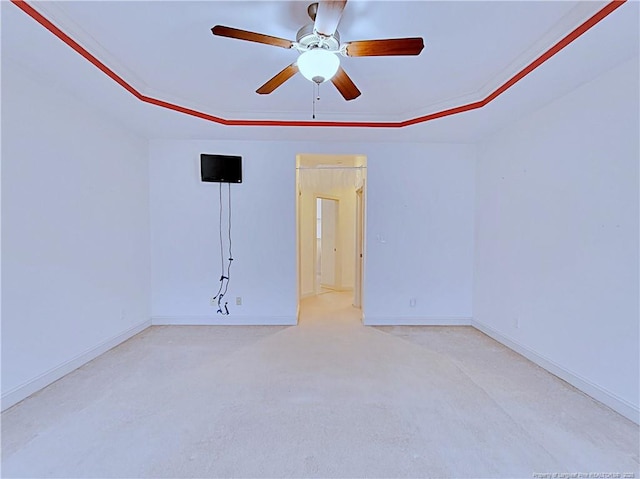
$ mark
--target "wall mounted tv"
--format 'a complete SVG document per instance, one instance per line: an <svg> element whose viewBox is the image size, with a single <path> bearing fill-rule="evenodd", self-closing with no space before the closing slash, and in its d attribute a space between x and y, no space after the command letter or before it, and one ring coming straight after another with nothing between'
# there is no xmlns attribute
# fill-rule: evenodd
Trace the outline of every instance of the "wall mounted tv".
<svg viewBox="0 0 640 479"><path fill-rule="evenodd" d="M203 182L239 183L242 183L242 156L237 156L210 154L200 154L201 164L201 178Z"/></svg>

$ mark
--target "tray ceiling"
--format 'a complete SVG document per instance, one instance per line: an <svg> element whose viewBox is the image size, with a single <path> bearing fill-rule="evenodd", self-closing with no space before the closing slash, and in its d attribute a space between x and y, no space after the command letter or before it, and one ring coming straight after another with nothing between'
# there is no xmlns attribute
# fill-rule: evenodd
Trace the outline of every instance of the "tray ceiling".
<svg viewBox="0 0 640 479"><path fill-rule="evenodd" d="M213 36L210 30L213 25L221 24L295 40L296 31L310 20L306 12L308 2L294 1L152 1L71 1L67 2L28 2L34 9L141 94L168 103L231 121L256 120L309 122L314 91L312 83L298 74L270 95L257 95L254 90L296 58L297 52L265 45ZM362 92L359 98L347 103L330 83L321 85L316 117L319 122L401 122L481 101L599 11L607 6L608 2L550 1L366 1L350 0L338 28L343 41L414 36L423 36L426 45L421 55L414 57L383 57L341 58L342 65ZM638 52L630 37L638 33L628 28L616 42L616 52L609 52L608 57L624 59ZM48 60L24 50L21 60L34 66L39 62L46 71ZM26 48L11 35L3 36L3 47L7 42L14 52ZM607 67L604 52L595 52L594 59ZM612 15L637 16L637 4L635 10ZM5 21L7 7L3 4L3 30Z"/></svg>

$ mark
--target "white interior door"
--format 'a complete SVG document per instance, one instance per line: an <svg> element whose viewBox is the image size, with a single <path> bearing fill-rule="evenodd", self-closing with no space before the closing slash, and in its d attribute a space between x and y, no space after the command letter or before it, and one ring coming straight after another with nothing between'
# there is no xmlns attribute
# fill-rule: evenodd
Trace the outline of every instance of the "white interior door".
<svg viewBox="0 0 640 479"><path fill-rule="evenodd" d="M321 207L321 235L320 244L321 248L320 261L320 284L325 287L334 288L337 286L337 249L338 225L338 206L339 202L336 200L322 198L320 203Z"/></svg>

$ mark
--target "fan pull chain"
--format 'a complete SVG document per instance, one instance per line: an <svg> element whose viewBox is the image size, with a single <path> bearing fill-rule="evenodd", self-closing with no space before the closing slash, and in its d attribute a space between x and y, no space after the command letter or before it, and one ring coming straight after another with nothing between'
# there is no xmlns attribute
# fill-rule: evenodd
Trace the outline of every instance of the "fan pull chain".
<svg viewBox="0 0 640 479"><path fill-rule="evenodd" d="M313 101L312 106L313 104L312 111L312 119L316 119L315 113L316 101L320 101L320 83L315 83L314 81L313 92ZM316 91L316 84L317 86L317 94Z"/></svg>
<svg viewBox="0 0 640 479"><path fill-rule="evenodd" d="M316 96L316 85L317 85L314 81L313 86L313 88L312 93L313 91L312 108L312 119L315 119L316 115L315 117Z"/></svg>

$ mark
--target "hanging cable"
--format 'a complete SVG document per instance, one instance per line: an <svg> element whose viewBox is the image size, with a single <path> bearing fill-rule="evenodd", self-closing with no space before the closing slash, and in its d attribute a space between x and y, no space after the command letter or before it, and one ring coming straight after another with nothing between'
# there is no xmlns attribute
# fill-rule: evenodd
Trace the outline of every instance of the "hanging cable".
<svg viewBox="0 0 640 479"><path fill-rule="evenodd" d="M218 312L220 312L220 304L222 297L221 293L224 286L224 254L222 232L222 213L223 209L222 202L222 183L219 183L219 234L220 250L221 272L220 283L218 291L213 299L218 299L218 305L219 307Z"/></svg>
<svg viewBox="0 0 640 479"><path fill-rule="evenodd" d="M231 194L230 183L228 183L228 230L229 250L229 254L226 279L227 280L222 296L226 295L230 279L230 270L231 264L233 260L232 249L232 242L231 231L232 217L231 198Z"/></svg>
<svg viewBox="0 0 640 479"><path fill-rule="evenodd" d="M231 227L232 223L231 194L230 182L228 184L228 229L229 251L228 263L227 267L226 276L224 270L224 261L222 231L222 183L220 183L220 198L219 232L221 253L221 263L222 267L219 290L214 299L217 299L218 308L217 313L224 315L229 315L228 305L228 301L222 301L228 290L230 276L230 268L233 260L232 249Z"/></svg>
<svg viewBox="0 0 640 479"><path fill-rule="evenodd" d="M228 225L229 247L229 254L230 260L233 260L232 249L231 228L232 209L231 208L231 194L230 183L228 183L228 207L229 211L228 220Z"/></svg>
<svg viewBox="0 0 640 479"><path fill-rule="evenodd" d="M224 258L223 250L222 227L222 214L223 210L222 197L222 183L219 183L219 233L220 249L221 271L222 273L224 270Z"/></svg>

